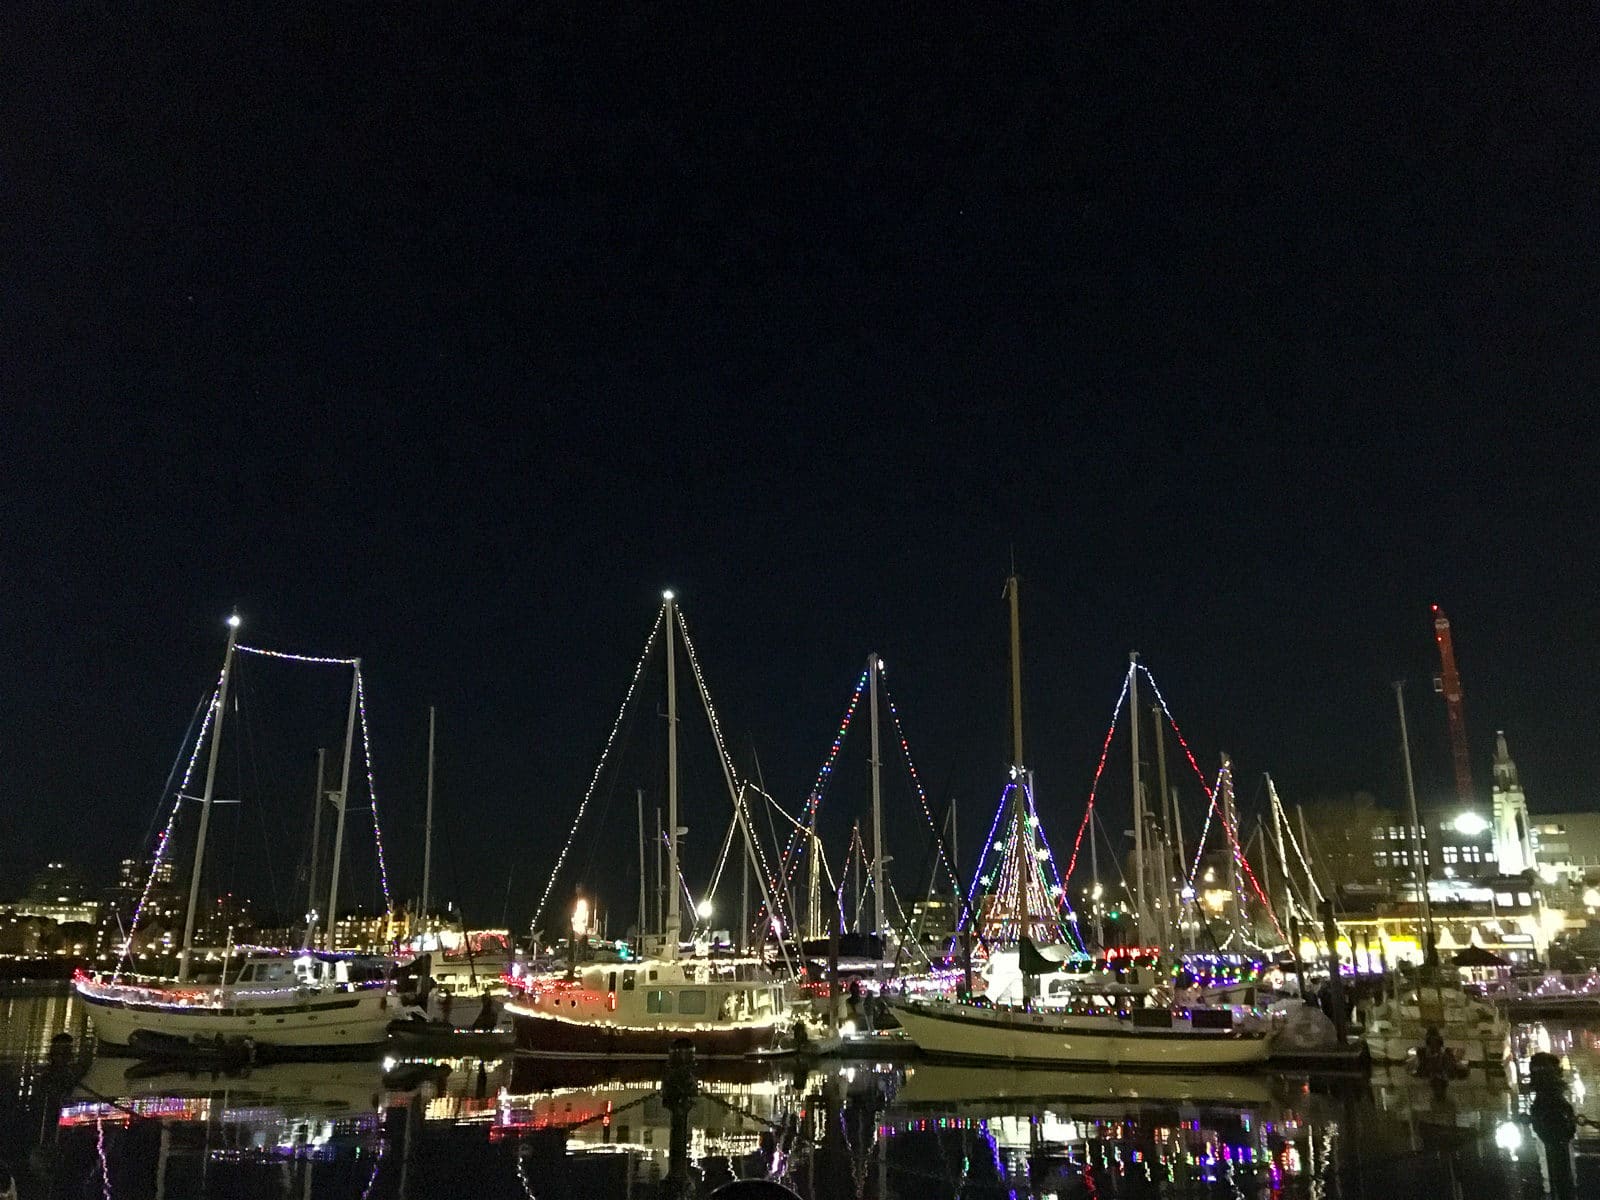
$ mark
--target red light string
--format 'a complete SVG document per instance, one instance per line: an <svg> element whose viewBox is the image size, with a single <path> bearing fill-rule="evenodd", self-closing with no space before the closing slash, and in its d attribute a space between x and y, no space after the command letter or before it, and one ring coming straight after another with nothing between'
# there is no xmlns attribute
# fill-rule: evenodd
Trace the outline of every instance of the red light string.
<svg viewBox="0 0 1600 1200"><path fill-rule="evenodd" d="M1105 768L1112 739L1116 730L1120 715L1128 695L1131 676L1125 676L1109 727L1104 738L1098 762L1094 771L1085 810L1076 834L1068 866L1062 877L1063 889L1069 883L1078 860L1082 841L1090 820L1099 782Z"/></svg>
<svg viewBox="0 0 1600 1200"><path fill-rule="evenodd" d="M813 830L822 795L830 779L840 752L868 680L868 671L863 669L825 759L818 771L809 794L803 819L807 830ZM785 887L792 881L793 872L798 865L799 856L810 839L801 839L801 831L797 829L792 831L780 863Z"/></svg>
<svg viewBox="0 0 1600 1200"><path fill-rule="evenodd" d="M1218 810L1215 790L1207 788L1208 798L1227 836L1231 851L1237 864L1241 867L1255 894L1267 913L1279 937L1285 936L1274 911L1261 886L1241 849L1234 830L1228 821L1225 813ZM1146 677L1189 763L1205 788L1206 782L1205 777L1199 766L1149 669L1142 664L1136 664Z"/></svg>

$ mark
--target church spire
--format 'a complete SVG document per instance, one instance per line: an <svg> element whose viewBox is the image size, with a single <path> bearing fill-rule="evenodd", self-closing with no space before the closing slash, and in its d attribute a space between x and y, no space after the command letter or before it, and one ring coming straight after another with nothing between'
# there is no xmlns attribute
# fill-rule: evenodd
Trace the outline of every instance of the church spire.
<svg viewBox="0 0 1600 1200"><path fill-rule="evenodd" d="M1497 788L1503 790L1515 789L1519 787L1516 765L1510 756L1504 731L1500 729L1496 735L1496 751L1493 765L1494 781Z"/></svg>

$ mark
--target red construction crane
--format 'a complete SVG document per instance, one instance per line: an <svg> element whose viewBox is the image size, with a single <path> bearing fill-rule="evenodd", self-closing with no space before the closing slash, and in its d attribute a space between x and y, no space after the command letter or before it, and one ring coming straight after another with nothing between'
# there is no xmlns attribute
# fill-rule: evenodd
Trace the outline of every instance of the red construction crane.
<svg viewBox="0 0 1600 1200"><path fill-rule="evenodd" d="M1448 721L1452 745L1456 789L1459 799L1464 806L1474 802L1469 752L1464 720L1462 687L1455 659L1449 620L1436 603L1432 607L1435 635L1441 662L1441 674L1435 677L1435 690L1443 695L1447 706Z"/></svg>

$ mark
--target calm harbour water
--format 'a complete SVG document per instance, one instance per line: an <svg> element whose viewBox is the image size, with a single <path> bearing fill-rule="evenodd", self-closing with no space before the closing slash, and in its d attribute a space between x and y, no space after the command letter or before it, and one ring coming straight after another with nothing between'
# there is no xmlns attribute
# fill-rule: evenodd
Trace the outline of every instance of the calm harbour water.
<svg viewBox="0 0 1600 1200"><path fill-rule="evenodd" d="M1287 1074L1185 1076L975 1069L934 1063L829 1060L818 1064L706 1069L686 1124L690 1195L707 1195L731 1178L776 1178L803 1197L1362 1197L1541 1196L1540 1152L1530 1138L1510 1152L1495 1137L1521 1102L1505 1078L1481 1073L1451 1086L1442 1101L1399 1072L1340 1082ZM64 1030L88 1046L83 1008L66 994L0 997L0 1158L17 1173L21 1197L351 1197L652 1197L670 1195L671 1114L659 1095L661 1068L635 1070L527 1060L451 1060L439 1078L408 1090L385 1089L385 1062L275 1065L232 1077L127 1074L131 1060L89 1057L49 1066L50 1038ZM1517 1027L1517 1052L1550 1049L1571 1060L1574 1104L1590 1120L1600 1115L1600 1031L1542 1023ZM1600 1145L1579 1135L1579 1194L1600 1195Z"/></svg>

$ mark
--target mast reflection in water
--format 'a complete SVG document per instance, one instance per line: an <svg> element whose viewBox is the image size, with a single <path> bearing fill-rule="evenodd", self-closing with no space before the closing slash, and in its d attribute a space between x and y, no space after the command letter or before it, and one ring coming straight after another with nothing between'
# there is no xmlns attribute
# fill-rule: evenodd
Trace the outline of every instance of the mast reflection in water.
<svg viewBox="0 0 1600 1200"><path fill-rule="evenodd" d="M634 1067L508 1059L273 1065L231 1075L145 1074L129 1060L85 1056L81 1010L68 998L1 999L0 1157L20 1175L22 1196L171 1197L433 1197L704 1196L735 1178L773 1179L805 1198L1172 1196L1328 1197L1538 1194L1539 1149L1529 1138L1512 1154L1494 1136L1521 1104L1517 1093L1487 1073L1451 1085L1442 1098L1401 1072L1317 1086L1298 1076L1129 1074L984 1069L935 1063L699 1064L689 1087L675 1090L663 1063ZM1547 1048L1570 1058L1574 1101L1586 1116L1599 1119L1587 1081L1597 1061L1597 1038L1587 1030L1531 1024L1518 1030L1519 1055ZM1579 1188L1595 1184L1597 1162L1579 1142Z"/></svg>

